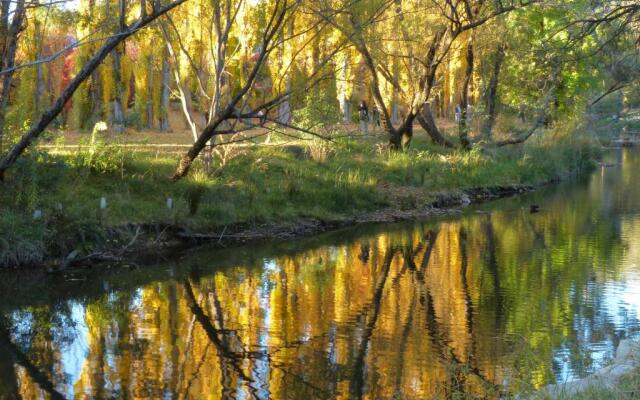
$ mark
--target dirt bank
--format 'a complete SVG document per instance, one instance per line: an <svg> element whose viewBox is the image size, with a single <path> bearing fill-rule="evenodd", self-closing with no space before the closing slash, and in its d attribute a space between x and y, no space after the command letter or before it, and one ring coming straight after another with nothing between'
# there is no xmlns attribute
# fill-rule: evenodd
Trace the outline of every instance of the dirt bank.
<svg viewBox="0 0 640 400"><path fill-rule="evenodd" d="M86 268L103 264L116 265L133 265L143 262L150 254L164 253L168 255L173 251L204 244L215 247L231 247L261 242L269 240L290 240L363 224L389 223L407 221L413 221L460 211L465 206L532 191L535 187L527 185L509 185L492 187L474 188L431 195L418 207L406 208L407 198L411 198L410 204L419 203L418 197L426 194L393 189L394 194L390 200L392 206L376 211L353 216L329 219L301 219L289 223L241 224L222 226L208 232L198 232L176 225L130 224L125 227L115 227L112 232L124 231L135 232L132 239L126 244L92 254L82 254L77 251L70 252L64 259L51 259L39 264L29 266L33 268L44 268L51 273L76 268Z"/></svg>

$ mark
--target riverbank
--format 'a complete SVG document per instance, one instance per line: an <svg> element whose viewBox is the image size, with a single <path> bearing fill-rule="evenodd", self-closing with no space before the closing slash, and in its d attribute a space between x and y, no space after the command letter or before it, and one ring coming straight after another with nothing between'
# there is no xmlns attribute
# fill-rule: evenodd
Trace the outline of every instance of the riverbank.
<svg viewBox="0 0 640 400"><path fill-rule="evenodd" d="M268 239L287 239L363 223L386 222L424 218L462 205L530 190L536 186L590 169L600 154L598 146L580 135L559 136L548 133L520 147L463 152L432 147L418 139L407 153L394 153L384 149L382 138L340 139L333 143L313 141L284 142L269 146L251 146L226 150L217 156L215 169L207 175L200 164L183 182L171 183L168 179L175 164L175 155L156 152L129 152L115 143L97 140L88 148L75 151L49 149L24 158L3 186L0 199L3 205L0 217L0 266L9 267L46 265L53 270L103 260L118 262L133 253L138 254L206 242L227 246Z"/></svg>

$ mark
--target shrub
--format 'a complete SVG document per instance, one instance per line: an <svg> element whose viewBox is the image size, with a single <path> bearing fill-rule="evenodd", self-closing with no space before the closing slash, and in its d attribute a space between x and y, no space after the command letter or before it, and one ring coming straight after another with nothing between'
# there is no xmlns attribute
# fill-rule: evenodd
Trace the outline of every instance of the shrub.
<svg viewBox="0 0 640 400"><path fill-rule="evenodd" d="M308 130L321 128L326 134L330 132L334 125L340 121L340 117L339 108L336 100L327 95L327 91L322 90L319 97L312 93L307 94L304 103L304 107L293 112L296 124Z"/></svg>

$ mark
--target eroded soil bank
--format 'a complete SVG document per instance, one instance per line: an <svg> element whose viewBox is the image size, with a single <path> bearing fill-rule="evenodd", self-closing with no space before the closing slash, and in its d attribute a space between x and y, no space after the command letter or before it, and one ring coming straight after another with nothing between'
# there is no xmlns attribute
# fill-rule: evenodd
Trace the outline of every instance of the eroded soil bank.
<svg viewBox="0 0 640 400"><path fill-rule="evenodd" d="M395 197L392 201L395 206L350 217L327 219L308 218L288 223L269 223L256 225L242 224L222 226L211 231L203 232L194 231L177 225L129 224L125 231L136 232L128 243L90 254L82 254L78 251L71 252L64 258L49 259L44 262L27 266L33 268L46 268L50 273L74 268L85 268L102 264L119 265L129 265L141 263L151 255L162 253L168 256L176 249L182 249L205 244L211 247L229 247L262 242L269 240L290 240L364 224L376 224L418 220L458 212L465 206L533 191L536 187L529 185L508 185L504 186L484 187L441 193L430 197L426 204L416 208L402 209L401 204L411 197L414 204L421 201L415 197L429 195L409 188L402 190L394 189ZM113 235L124 230L112 228ZM116 239L112 243L122 242Z"/></svg>

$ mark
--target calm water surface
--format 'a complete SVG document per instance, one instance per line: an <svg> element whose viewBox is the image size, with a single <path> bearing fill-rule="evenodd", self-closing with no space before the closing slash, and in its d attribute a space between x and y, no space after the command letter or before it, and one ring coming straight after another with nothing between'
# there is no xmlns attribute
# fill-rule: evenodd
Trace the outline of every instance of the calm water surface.
<svg viewBox="0 0 640 400"><path fill-rule="evenodd" d="M150 267L45 278L16 273L0 275L0 398L25 398L305 399L338 398L398 399L452 398L460 394L482 398L495 398L550 383L578 378L609 362L620 340L640 333L640 155L627 151L610 155L613 167L598 169L590 178L549 188L530 195L502 200L467 210L463 214L425 223L358 228L300 241L221 251L199 250ZM540 204L541 212L531 215L529 205Z"/></svg>

